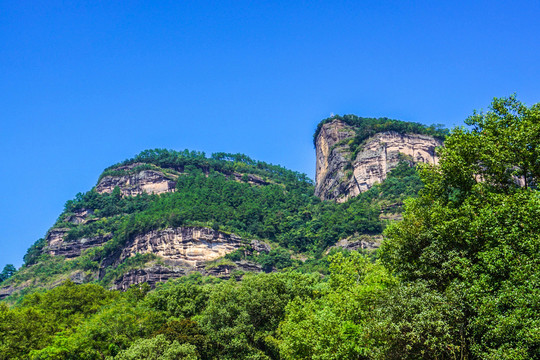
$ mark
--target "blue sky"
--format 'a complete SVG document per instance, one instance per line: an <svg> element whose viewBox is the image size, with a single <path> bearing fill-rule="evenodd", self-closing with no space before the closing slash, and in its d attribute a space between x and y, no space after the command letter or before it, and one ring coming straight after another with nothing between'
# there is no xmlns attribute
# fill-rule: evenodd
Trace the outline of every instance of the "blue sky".
<svg viewBox="0 0 540 360"><path fill-rule="evenodd" d="M430 124L460 125L474 109L487 109L492 98L517 93L519 99L529 105L540 101L540 21L540 2L536 1L140 1L85 1L71 2L41 1L0 1L0 149L4 155L0 184L0 267L10 262L20 267L25 250L46 232L60 213L66 200L93 187L102 169L148 148L192 149L207 152L238 152L314 176L315 160L311 136L318 122L332 113L394 118Z"/></svg>

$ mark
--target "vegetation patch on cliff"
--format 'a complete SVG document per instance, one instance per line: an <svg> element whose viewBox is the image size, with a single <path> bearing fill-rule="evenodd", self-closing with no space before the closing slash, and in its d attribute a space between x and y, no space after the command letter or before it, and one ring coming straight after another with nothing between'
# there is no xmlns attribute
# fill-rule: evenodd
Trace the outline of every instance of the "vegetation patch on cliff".
<svg viewBox="0 0 540 360"><path fill-rule="evenodd" d="M351 153L355 153L358 147L362 142L376 134L382 132L393 131L399 133L412 133L432 136L443 141L450 131L440 124L427 126L419 123L390 119L385 117L381 118L375 118L361 117L350 114L342 116L337 115L324 119L319 123L313 136L313 142L315 147L317 138L324 124L326 124L335 120L339 120L353 127L356 133L353 139L347 140Z"/></svg>

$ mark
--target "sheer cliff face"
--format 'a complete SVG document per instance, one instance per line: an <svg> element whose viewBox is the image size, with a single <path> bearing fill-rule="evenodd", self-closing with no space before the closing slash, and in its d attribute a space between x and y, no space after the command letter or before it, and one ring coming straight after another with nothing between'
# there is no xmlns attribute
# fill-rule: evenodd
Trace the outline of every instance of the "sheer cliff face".
<svg viewBox="0 0 540 360"><path fill-rule="evenodd" d="M96 187L96 191L99 193L110 193L118 186L123 196L135 196L145 192L149 194L159 194L169 192L173 192L175 189L175 181L169 177L165 176L162 172L153 170L143 170L134 174L122 176L104 176L99 182ZM138 163L118 168L120 170L130 170L139 164Z"/></svg>
<svg viewBox="0 0 540 360"><path fill-rule="evenodd" d="M401 134L393 131L379 133L365 141L362 145L362 149L352 160L348 142L354 139L355 129L340 120L336 120L324 124L316 140L316 184L315 195L324 200L334 200L342 202L367 190L375 184L383 181L389 171L393 169L399 162L404 157L416 163L422 162L434 164L439 161L435 153L435 148L442 145L442 141L426 135L414 134Z"/></svg>
<svg viewBox="0 0 540 360"><path fill-rule="evenodd" d="M113 262L120 262L139 253L152 253L169 263L191 267L199 265L205 262L217 259L237 249L243 244L242 239L234 234L228 234L204 227L180 227L176 228L169 228L158 231L153 231L133 237L123 248L121 252ZM55 228L50 230L46 238L47 244L44 251L51 255L72 258L80 256L83 251L89 248L102 245L113 237L109 235L105 235L88 238L82 238L66 242L65 237L69 229L65 228Z"/></svg>
<svg viewBox="0 0 540 360"><path fill-rule="evenodd" d="M242 239L234 234L226 234L209 228L195 227L182 227L178 228L170 228L159 231L154 231L141 235L135 236L123 249L119 260L122 261L126 258L134 255L138 253L152 253L156 255L170 263L176 263L180 265L195 266L207 261L215 260L228 254L239 248L242 244Z"/></svg>

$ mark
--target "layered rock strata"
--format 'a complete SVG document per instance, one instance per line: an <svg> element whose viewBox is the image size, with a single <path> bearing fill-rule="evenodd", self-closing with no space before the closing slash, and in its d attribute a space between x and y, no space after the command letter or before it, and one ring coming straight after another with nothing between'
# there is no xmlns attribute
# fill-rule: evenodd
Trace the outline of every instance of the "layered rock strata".
<svg viewBox="0 0 540 360"><path fill-rule="evenodd" d="M336 248L340 248L348 250L373 250L379 248L381 243L383 239L382 235L362 235L358 237L357 236L339 240L336 244L328 249L325 253L329 253L331 249Z"/></svg>
<svg viewBox="0 0 540 360"><path fill-rule="evenodd" d="M234 234L227 234L210 228L198 227L180 227L178 228L168 228L164 230L154 231L141 235L137 235L126 244L121 251L118 261L121 262L125 259L138 253L144 254L151 253L156 255L165 260L170 264L185 265L193 267L203 262L211 261L219 258L241 247L243 243L241 238Z"/></svg>
<svg viewBox="0 0 540 360"><path fill-rule="evenodd" d="M148 283L153 289L157 283L184 276L197 271L203 275L211 275L226 280L236 273L241 275L244 272L261 272L262 268L260 265L245 261L241 261L230 264L223 264L208 268L201 265L193 268L189 268L174 266L165 266L157 264L140 269L130 270L117 279L110 289L117 290L127 290L131 285L143 283Z"/></svg>
<svg viewBox="0 0 540 360"><path fill-rule="evenodd" d="M128 174L122 175L106 175L99 181L95 188L98 193L111 193L118 186L123 196L135 196L143 193L154 194L161 194L175 191L177 174L166 174L158 169L152 170L147 169L138 171L133 170L138 166L149 164L136 163L115 168L118 173L126 172ZM271 184L261 177L253 174L246 174L235 172L221 172L226 176L238 182L246 182L252 185L257 185L262 186ZM85 221L85 219L90 213L82 211L81 214L74 214L66 220L77 224ZM184 171L184 167L171 169L175 172L181 175ZM209 173L208 170L203 170L207 177Z"/></svg>
<svg viewBox="0 0 540 360"><path fill-rule="evenodd" d="M93 247L102 245L113 237L110 234L78 239L71 241L66 241L65 237L69 229L67 228L53 228L47 233L46 240L46 245L43 251L54 256L63 256L67 258L74 258L80 256L83 251Z"/></svg>
<svg viewBox="0 0 540 360"><path fill-rule="evenodd" d="M105 176L101 179L96 187L96 191L99 193L112 193L115 187L119 187L123 196L135 196L145 192L149 194L160 194L174 191L176 183L167 177L161 172L153 170L143 170L134 174L122 176Z"/></svg>
<svg viewBox="0 0 540 360"><path fill-rule="evenodd" d="M403 134L392 131L378 133L363 142L361 149L353 159L348 143L354 139L355 131L353 127L337 119L323 125L316 139L316 184L315 195L324 200L334 200L342 202L371 188L375 183L379 183L386 179L387 173L395 167L403 158L415 163L426 163L435 164L439 161L434 149L442 145L442 141L427 135L413 134Z"/></svg>

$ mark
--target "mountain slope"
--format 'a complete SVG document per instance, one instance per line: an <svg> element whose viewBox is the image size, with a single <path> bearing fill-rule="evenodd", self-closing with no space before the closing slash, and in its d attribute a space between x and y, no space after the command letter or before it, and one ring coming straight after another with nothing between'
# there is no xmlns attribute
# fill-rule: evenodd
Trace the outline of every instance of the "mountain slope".
<svg viewBox="0 0 540 360"><path fill-rule="evenodd" d="M65 209L48 233L28 250L23 268L1 285L0 298L18 291L26 292L38 287L54 287L68 278L78 283L96 282L108 288L125 289L135 283L147 282L152 286L158 282L196 272L226 278L253 271L270 271L287 267L303 266L320 258L334 245L348 249L377 248L381 240L381 234L387 220L399 219L403 198L415 195L422 186L412 162L397 158L380 184L373 184L369 190L343 203L321 202L311 180L306 175L252 159L242 154L217 153L209 157L199 152L155 149L144 151L134 157L105 169L94 188L66 202ZM318 133L328 134L328 127L337 124L323 121ZM359 134L348 130L344 140L357 140ZM337 193L340 199L350 198L350 192Z"/></svg>

